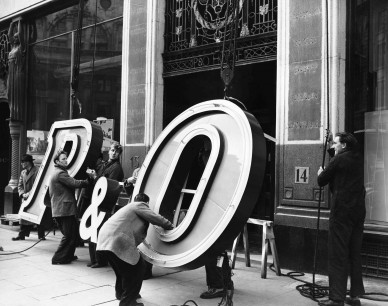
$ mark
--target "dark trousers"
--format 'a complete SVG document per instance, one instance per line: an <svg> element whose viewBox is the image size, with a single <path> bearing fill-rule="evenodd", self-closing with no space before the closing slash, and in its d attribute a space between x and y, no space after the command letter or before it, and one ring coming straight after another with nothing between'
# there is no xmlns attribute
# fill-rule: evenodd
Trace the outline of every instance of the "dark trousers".
<svg viewBox="0 0 388 306"><path fill-rule="evenodd" d="M102 266L106 266L108 263L108 261L104 254L96 251L96 243L89 241L89 252L91 263L95 264L96 263L100 264ZM99 230L102 226L112 215L111 213L106 212L106 213L100 226L98 230L99 233Z"/></svg>
<svg viewBox="0 0 388 306"><path fill-rule="evenodd" d="M64 217L55 217L55 219L61 232L63 236L57 249L52 259L52 262L59 262L63 263L72 261L75 252L77 240L77 229L78 231L76 216L66 216Z"/></svg>
<svg viewBox="0 0 388 306"><path fill-rule="evenodd" d="M20 231L18 235L20 237L29 237L30 233L32 230L34 226L33 225L21 224L20 227ZM38 234L38 238L42 238L45 236L45 232L43 227L39 225L37 227Z"/></svg>
<svg viewBox="0 0 388 306"><path fill-rule="evenodd" d="M95 264L96 263L100 264L102 266L106 266L108 263L108 261L104 253L102 252L97 252L96 249L96 243L90 241L88 242L89 248L89 252L91 263Z"/></svg>
<svg viewBox="0 0 388 306"><path fill-rule="evenodd" d="M145 266L144 261L141 256L136 265L132 265L122 260L116 256L113 252L107 251L96 251L99 253L103 253L106 258L113 269L116 275L116 282L115 286L116 298L121 300L119 306L129 306L134 304L139 293L141 289L144 275L145 271Z"/></svg>
<svg viewBox="0 0 388 306"><path fill-rule="evenodd" d="M52 218L51 209L50 207L46 207L45 211L40 224L37 225L38 239L45 237L45 229L50 228L51 230L52 224ZM34 224L30 222L23 220L21 220L20 231L18 235L20 237L29 237L30 233L32 230L34 226Z"/></svg>
<svg viewBox="0 0 388 306"><path fill-rule="evenodd" d="M222 268L217 266L217 256L213 256L215 257L209 258L209 260L205 266L206 274L206 279L207 285L209 288L222 289L223 287L223 273ZM223 265L225 264L229 264L227 263L223 263Z"/></svg>
<svg viewBox="0 0 388 306"><path fill-rule="evenodd" d="M346 296L348 274L351 279L350 295L354 297L365 293L362 277L362 268L361 251L364 219L354 222L347 220L336 220L332 217L329 224L328 257L329 291L329 298L333 300L344 301Z"/></svg>

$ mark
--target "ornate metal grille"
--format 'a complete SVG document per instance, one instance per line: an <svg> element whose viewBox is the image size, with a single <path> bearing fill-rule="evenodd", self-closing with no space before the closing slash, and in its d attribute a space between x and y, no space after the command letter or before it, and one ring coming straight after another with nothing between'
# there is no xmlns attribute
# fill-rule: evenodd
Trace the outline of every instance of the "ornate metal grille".
<svg viewBox="0 0 388 306"><path fill-rule="evenodd" d="M164 75L167 76L187 73L199 70L208 70L218 68L221 58L222 41L224 36L225 23L232 22L230 13L227 19L226 11L232 0L168 0L166 4L166 10L165 19L166 23L165 34L164 67ZM236 47L237 56L235 65L239 65L249 62L256 62L274 59L276 55L277 11L277 0L239 0L238 6L239 16L239 26ZM230 33L226 33L226 37L229 38Z"/></svg>
<svg viewBox="0 0 388 306"><path fill-rule="evenodd" d="M2 31L0 31L0 77L4 77L7 73L8 69L8 55L10 46L9 45L9 41L7 29Z"/></svg>

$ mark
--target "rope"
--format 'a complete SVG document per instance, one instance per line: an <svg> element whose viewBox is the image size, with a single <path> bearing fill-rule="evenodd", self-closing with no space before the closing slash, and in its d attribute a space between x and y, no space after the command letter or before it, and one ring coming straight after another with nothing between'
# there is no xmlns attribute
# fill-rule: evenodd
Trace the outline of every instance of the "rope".
<svg viewBox="0 0 388 306"><path fill-rule="evenodd" d="M94 82L95 74L95 66L96 50L97 50L96 46L97 34L96 36L97 30L97 11L98 7L97 6L98 2L96 1L95 9L94 28L94 34L93 32L94 39L93 37L94 42L94 46L92 62L92 69L91 88L91 105L94 105L95 91L93 86Z"/></svg>
<svg viewBox="0 0 388 306"><path fill-rule="evenodd" d="M226 11L225 20L231 19L235 23L231 22L226 22L224 29L224 36L222 48L222 53L220 69L221 78L224 83L224 97L226 100L228 90L234 76L235 61L236 55L235 49L236 47L236 39L239 19L238 18L238 0L231 0L232 4L228 7ZM228 45L226 48L226 38L228 31L228 27L230 24L230 35ZM231 15L229 16L230 11L231 11Z"/></svg>
<svg viewBox="0 0 388 306"><path fill-rule="evenodd" d="M317 222L315 242L314 251L313 274L312 273L313 280L312 285L307 284L299 288L302 295L306 294L308 295L312 294L313 300L316 301L316 297L322 297L323 294L326 294L326 287L324 292L321 291L320 287L316 286L315 280L317 260L318 256L319 233L320 225L320 216L321 210L322 194L323 188L319 186L318 212L317 210ZM327 119L327 123L326 134L324 143L322 163L321 165L324 169L326 156L327 147L330 135L330 112L329 107L330 105L329 92L329 36L328 29L329 31L328 18L328 0L326 0L326 53L327 51L326 58L327 67L326 80L326 97Z"/></svg>
<svg viewBox="0 0 388 306"><path fill-rule="evenodd" d="M80 115L82 111L82 105L77 97L78 90L79 84L79 77L80 63L81 51L82 29L83 13L85 4L84 0L80 0L79 5L78 17L77 24L77 28L75 32L74 58L73 71L72 79L71 84L71 89L72 87L70 98L70 103L71 107L70 118L71 120L73 117L73 104L77 103L79 110Z"/></svg>

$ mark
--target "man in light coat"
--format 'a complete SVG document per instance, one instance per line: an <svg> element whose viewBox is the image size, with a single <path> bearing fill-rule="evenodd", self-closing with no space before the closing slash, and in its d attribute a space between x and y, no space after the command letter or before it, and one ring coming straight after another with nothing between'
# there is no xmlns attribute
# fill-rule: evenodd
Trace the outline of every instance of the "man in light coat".
<svg viewBox="0 0 388 306"><path fill-rule="evenodd" d="M22 155L21 164L23 169L20 176L18 184L18 194L23 203L29 196L30 191L32 188L38 172L38 168L34 165L32 156L28 154ZM25 237L29 237L29 235L32 229L34 224L28 221L21 219L20 231L17 237L12 238L13 241L21 240L25 240ZM44 234L44 230L43 226L38 226L38 238L44 240L45 240Z"/></svg>
<svg viewBox="0 0 388 306"><path fill-rule="evenodd" d="M148 205L149 198L146 194L140 193L134 197L134 201L128 204L115 213L101 228L99 233L97 245L97 251L102 253L106 256L116 275L116 298L120 300L120 306L140 306L144 304L136 302L142 285L145 268L144 261L140 255L137 246L142 243L146 236L149 223L159 226L165 229L173 229L173 224L168 220L151 210Z"/></svg>
<svg viewBox="0 0 388 306"><path fill-rule="evenodd" d="M75 189L85 187L89 185L89 180L77 180L69 176L67 169L67 153L64 151L60 151L54 159L55 166L49 185L49 192L52 208L52 216L56 221L60 230L63 235L62 239L52 259L52 264L67 264L78 258L74 254L76 247L78 235L78 225L76 217L77 213L77 205L75 197Z"/></svg>

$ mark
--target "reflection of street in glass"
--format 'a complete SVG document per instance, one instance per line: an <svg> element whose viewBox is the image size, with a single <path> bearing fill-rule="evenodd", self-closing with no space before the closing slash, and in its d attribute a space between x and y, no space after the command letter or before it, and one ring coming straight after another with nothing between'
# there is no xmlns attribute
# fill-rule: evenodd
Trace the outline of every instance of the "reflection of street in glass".
<svg viewBox="0 0 388 306"><path fill-rule="evenodd" d="M48 132L44 131L40 131L30 130L32 131L27 131L27 153L41 154L45 154L48 144L47 140L47 136Z"/></svg>
<svg viewBox="0 0 388 306"><path fill-rule="evenodd" d="M365 164L364 178L366 193L366 198L367 220L384 222L388 221L388 192L386 179L388 176L388 169L387 165L388 161L388 134L387 132L388 112L386 111L365 112L365 130L363 131L365 134L364 154Z"/></svg>
<svg viewBox="0 0 388 306"><path fill-rule="evenodd" d="M114 119L109 119L102 117L98 117L94 122L100 125L102 129L104 138L113 139L113 133Z"/></svg>

